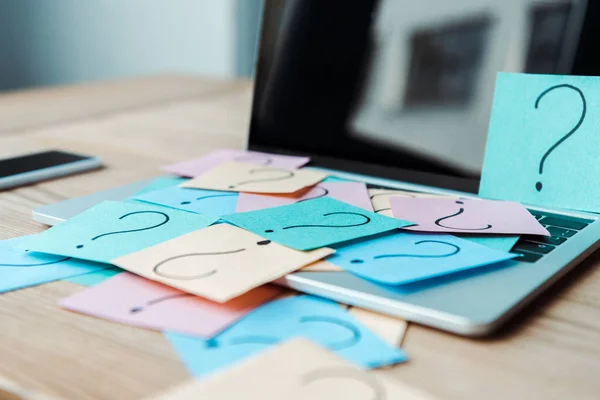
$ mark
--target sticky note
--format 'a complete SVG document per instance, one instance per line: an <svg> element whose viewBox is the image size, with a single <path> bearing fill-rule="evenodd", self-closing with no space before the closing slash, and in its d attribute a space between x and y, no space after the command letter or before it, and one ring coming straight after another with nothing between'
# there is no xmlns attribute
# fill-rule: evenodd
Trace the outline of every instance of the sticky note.
<svg viewBox="0 0 600 400"><path fill-rule="evenodd" d="M441 234L422 234L398 232L399 233L385 234L371 240L360 241L344 246L336 246L337 253L327 259L330 263L340 266L345 270L363 278L384 284L395 285L404 284L496 263L517 257L517 255L500 251L449 235Z"/></svg>
<svg viewBox="0 0 600 400"><path fill-rule="evenodd" d="M309 250L383 232L410 225L410 222L379 215L331 198L325 197L304 202L255 211L230 215L222 218L233 224L286 246L300 250Z"/></svg>
<svg viewBox="0 0 600 400"><path fill-rule="evenodd" d="M196 295L218 302L225 302L261 285L279 278L304 266L321 259L333 253L332 249L326 248L305 252L294 250L265 239L245 230L226 224L217 224L176 238L128 255L112 260L113 264L134 273Z"/></svg>
<svg viewBox="0 0 600 400"><path fill-rule="evenodd" d="M365 183L355 182L338 182L326 183L322 182L300 194L298 197L279 195L264 195L248 193L240 193L235 212L244 212L257 210L307 201L323 197L329 197L372 212L373 209Z"/></svg>
<svg viewBox="0 0 600 400"><path fill-rule="evenodd" d="M220 165L195 178L183 183L181 187L201 189L240 192L269 193L293 193L316 184L325 178L327 174L307 169L294 169L264 166L263 167L247 163L229 162Z"/></svg>
<svg viewBox="0 0 600 400"><path fill-rule="evenodd" d="M453 196L446 196L424 193L413 192L390 189L369 189L368 191L371 203L373 208L376 213L390 217L393 217L389 200L390 197L395 196L422 197L455 197Z"/></svg>
<svg viewBox="0 0 600 400"><path fill-rule="evenodd" d="M94 286L116 275L123 273L122 269L117 267L113 267L97 271L90 272L82 275L79 275L65 279L63 280L84 286Z"/></svg>
<svg viewBox="0 0 600 400"><path fill-rule="evenodd" d="M333 351L339 356L350 362L365 368L376 368L405 361L406 357L403 351L387 343L367 329L342 307L331 301L311 296L293 296L272 301L257 308L228 329L208 341L168 332L167 337L173 346L191 375L195 377L203 377L217 370L225 368L269 347L294 337L305 337Z"/></svg>
<svg viewBox="0 0 600 400"><path fill-rule="evenodd" d="M517 201L530 204L590 211L600 211L600 186L593 184L594 178L600 175L600 166L596 144L600 117L595 111L600 107L600 78L596 77L499 73L497 78L479 193L483 197Z"/></svg>
<svg viewBox="0 0 600 400"><path fill-rule="evenodd" d="M99 284L60 301L59 305L69 310L129 325L156 330L165 330L198 336L209 339L264 302L275 297L282 290L271 286L260 287L224 304L216 303L129 273L122 273Z"/></svg>
<svg viewBox="0 0 600 400"><path fill-rule="evenodd" d="M343 269L335 265L323 260L321 260L314 263L308 265L300 269L299 271L304 272L343 272Z"/></svg>
<svg viewBox="0 0 600 400"><path fill-rule="evenodd" d="M351 315L385 341L392 346L397 347L401 345L405 334L408 327L408 323L402 319L356 307L350 307L348 310Z"/></svg>
<svg viewBox="0 0 600 400"><path fill-rule="evenodd" d="M475 243L501 251L510 252L510 251L519 239L519 236L509 235L495 235L485 236L473 234L459 234L457 236L463 239L471 241Z"/></svg>
<svg viewBox="0 0 600 400"><path fill-rule="evenodd" d="M328 400L333 399L356 400L431 400L433 399L397 381L365 371L350 364L319 346L304 339L293 339L266 350L210 378L200 381L190 381L152 398L156 400L243 399L250 400Z"/></svg>
<svg viewBox="0 0 600 400"><path fill-rule="evenodd" d="M163 177L158 177L149 182L149 183L136 193L133 197L158 190L163 189L170 187L179 185L188 179L174 176L161 176Z"/></svg>
<svg viewBox="0 0 600 400"><path fill-rule="evenodd" d="M0 293L63 279L88 273L92 271L98 271L111 266L104 264L93 263L62 256L57 256L33 252L24 246L33 236L24 236L0 241Z"/></svg>
<svg viewBox="0 0 600 400"><path fill-rule="evenodd" d="M108 262L114 258L145 248L191 231L205 227L214 222L213 218L141 203L105 201L27 240L25 244L30 250L46 253L66 256L93 261Z"/></svg>
<svg viewBox="0 0 600 400"><path fill-rule="evenodd" d="M187 211L204 215L214 218L218 218L223 215L234 213L238 198L238 194L230 192L183 188L175 186L134 196L136 200L181 210Z"/></svg>
<svg viewBox="0 0 600 400"><path fill-rule="evenodd" d="M549 232L536 220L522 204L515 202L487 200L428 198L391 197L390 202L394 217L414 221L415 225L405 228L409 230L427 232L450 232L492 234L528 234L549 236Z"/></svg>
<svg viewBox="0 0 600 400"><path fill-rule="evenodd" d="M231 161L247 163L262 166L295 169L307 164L310 160L308 157L289 156L241 150L227 149L220 149L212 152L202 157L189 160L163 167L162 169L173 174L190 177L195 177L204 173L221 164Z"/></svg>

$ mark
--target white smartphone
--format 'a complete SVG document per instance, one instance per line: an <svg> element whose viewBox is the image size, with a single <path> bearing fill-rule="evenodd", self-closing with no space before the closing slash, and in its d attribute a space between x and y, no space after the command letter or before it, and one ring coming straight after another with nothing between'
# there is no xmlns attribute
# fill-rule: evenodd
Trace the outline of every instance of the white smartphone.
<svg viewBox="0 0 600 400"><path fill-rule="evenodd" d="M10 158L0 159L0 190L6 189L22 185L34 183L40 181L68 175L99 168L101 167L101 161L97 157L93 157L60 151L48 151L31 154Z"/></svg>

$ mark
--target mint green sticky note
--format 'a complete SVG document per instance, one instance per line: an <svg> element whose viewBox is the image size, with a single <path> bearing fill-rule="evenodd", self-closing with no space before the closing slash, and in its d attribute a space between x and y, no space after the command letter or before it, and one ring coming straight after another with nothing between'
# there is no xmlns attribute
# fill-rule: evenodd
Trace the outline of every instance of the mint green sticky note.
<svg viewBox="0 0 600 400"><path fill-rule="evenodd" d="M600 133L600 78L596 77L500 73L497 78L479 194L483 197L498 199L518 201L528 204L592 211L600 211L600 186L593 183L600 174L600 165L597 161Z"/></svg>
<svg viewBox="0 0 600 400"><path fill-rule="evenodd" d="M109 263L116 258L146 248L192 231L206 227L215 222L215 218L210 218L197 214L141 203L105 201L27 240L24 244L30 250L44 253L62 255L92 261Z"/></svg>
<svg viewBox="0 0 600 400"><path fill-rule="evenodd" d="M161 176L151 181L144 187L133 196L138 196L147 193L163 189L170 187L176 186L188 180L187 178L183 178L174 176Z"/></svg>
<svg viewBox="0 0 600 400"><path fill-rule="evenodd" d="M473 242L474 242L487 247L502 251L509 252L518 240L520 236L507 236L503 235L493 236L486 236L464 235L454 235Z"/></svg>
<svg viewBox="0 0 600 400"><path fill-rule="evenodd" d="M322 197L310 201L298 202L293 204L224 216L222 219L267 239L298 250L309 250L376 234L411 225L413 223L377 214L328 197Z"/></svg>
<svg viewBox="0 0 600 400"><path fill-rule="evenodd" d="M122 268L114 267L88 273L81 275L79 275L63 280L73 283L89 287L94 286L113 276L123 272Z"/></svg>

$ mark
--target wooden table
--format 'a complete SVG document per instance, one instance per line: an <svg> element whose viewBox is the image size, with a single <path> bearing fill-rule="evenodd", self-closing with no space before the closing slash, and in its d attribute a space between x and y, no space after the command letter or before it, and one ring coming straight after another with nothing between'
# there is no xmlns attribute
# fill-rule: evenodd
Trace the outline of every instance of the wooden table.
<svg viewBox="0 0 600 400"><path fill-rule="evenodd" d="M57 148L96 155L104 159L105 169L0 193L0 239L41 232L45 227L31 220L31 210L38 206L159 175L159 165L195 156L219 147L242 148L245 144L251 96L251 83L247 81L222 81L200 78L167 76L130 81L11 93L0 96L0 157L50 148ZM411 324L402 345L412 360L384 372L440 399L600 399L600 271L597 267L599 258L596 254L582 266L566 287L553 291L552 300L536 306L535 314L519 320L511 330L491 339L474 341ZM80 286L67 282L57 282L0 295L0 375L20 384L64 399L139 399L189 378L186 371L161 334L71 313L58 308L57 301L80 290Z"/></svg>

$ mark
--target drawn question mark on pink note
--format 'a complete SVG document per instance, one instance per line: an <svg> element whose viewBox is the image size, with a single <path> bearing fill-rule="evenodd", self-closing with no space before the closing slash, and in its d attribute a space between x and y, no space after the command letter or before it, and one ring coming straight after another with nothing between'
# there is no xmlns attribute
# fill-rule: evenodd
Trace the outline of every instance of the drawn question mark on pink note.
<svg viewBox="0 0 600 400"><path fill-rule="evenodd" d="M487 230L492 228L492 224L486 224L486 227L469 228L450 226L442 223L442 222L456 217L464 213L465 209L461 206L456 213L436 219L434 223L438 226L449 229L463 230L468 231L478 231ZM464 205L464 201L458 200L455 203L460 205Z"/></svg>

